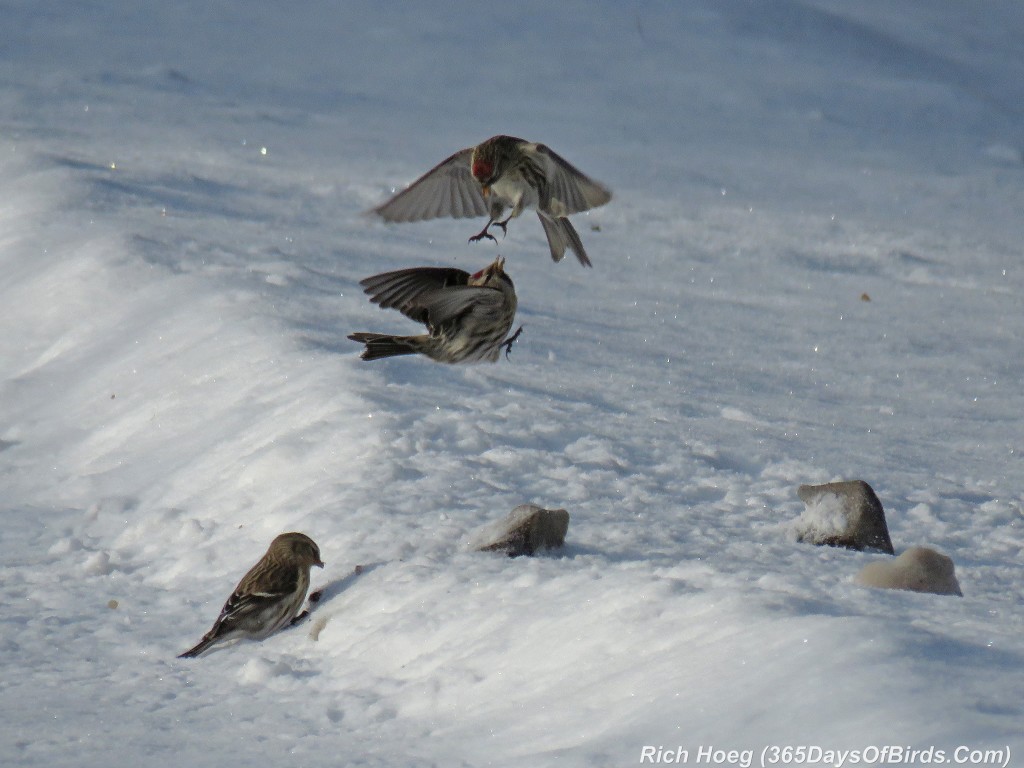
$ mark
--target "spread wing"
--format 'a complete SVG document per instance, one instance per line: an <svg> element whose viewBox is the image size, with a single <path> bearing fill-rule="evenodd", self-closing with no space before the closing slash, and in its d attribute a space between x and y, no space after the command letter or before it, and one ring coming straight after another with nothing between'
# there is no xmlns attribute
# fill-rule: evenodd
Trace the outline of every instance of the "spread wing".
<svg viewBox="0 0 1024 768"><path fill-rule="evenodd" d="M432 302L428 297L433 294L448 292L458 293L466 289L470 276L467 272L453 268L441 268L421 267L400 270L384 273L366 278L360 282L372 302L383 308L394 308L414 321L427 324L433 320L428 317L429 306ZM433 302L441 302L440 298L434 298Z"/></svg>
<svg viewBox="0 0 1024 768"><path fill-rule="evenodd" d="M540 201L540 207L558 218L590 209L610 202L612 192L603 185L587 176L544 144L527 144L523 148L545 171L547 182L547 200Z"/></svg>
<svg viewBox="0 0 1024 768"><path fill-rule="evenodd" d="M489 211L482 194L480 186L472 176L471 167L472 148L468 148L454 154L433 168L406 188L371 211L389 222L410 222L444 217L459 218L475 217L487 215Z"/></svg>

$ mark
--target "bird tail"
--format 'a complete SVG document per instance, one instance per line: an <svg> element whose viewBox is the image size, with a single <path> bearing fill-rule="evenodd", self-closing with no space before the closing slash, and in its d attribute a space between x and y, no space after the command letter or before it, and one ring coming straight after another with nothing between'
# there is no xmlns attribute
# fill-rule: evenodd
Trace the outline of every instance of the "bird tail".
<svg viewBox="0 0 1024 768"><path fill-rule="evenodd" d="M202 654L218 641L219 638L212 633L208 633L197 645L179 655L178 658L195 658Z"/></svg>
<svg viewBox="0 0 1024 768"><path fill-rule="evenodd" d="M552 259L556 262L561 261L567 248L574 253L582 266L587 267L592 266L577 232L567 217L553 218L541 213L537 213L547 237Z"/></svg>
<svg viewBox="0 0 1024 768"><path fill-rule="evenodd" d="M418 337L402 336L394 336L385 334L360 332L349 335L348 339L366 344L360 358L367 361L394 356L413 354L421 351Z"/></svg>

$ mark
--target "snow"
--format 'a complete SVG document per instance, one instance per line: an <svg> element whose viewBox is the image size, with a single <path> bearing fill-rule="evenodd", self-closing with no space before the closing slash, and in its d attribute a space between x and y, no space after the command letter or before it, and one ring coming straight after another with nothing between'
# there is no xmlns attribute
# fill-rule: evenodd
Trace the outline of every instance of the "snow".
<svg viewBox="0 0 1024 768"><path fill-rule="evenodd" d="M1023 273L1024 13L1018 4L813 0L782 2L419 4L400 13L376 3L37 3L7 2L0 65L0 574L3 607L0 758L5 765L602 766L639 765L643 747L738 750L811 744L827 750L891 746L1023 750L1024 616ZM500 132L544 142L615 192L611 204L573 219L596 267L550 263L540 227L524 216L499 244L465 242L483 221L385 225L363 212L449 154ZM406 321L366 302L357 281L376 272L423 264L478 269L504 254L526 326L507 363L453 368L410 357L364 364L348 332L402 330ZM863 478L882 499L896 551L927 544L953 558L964 598L864 589L853 577L879 555L797 545L798 484ZM192 661L174 658L207 630L231 589L278 532L312 535L328 567L313 578L325 595L306 625ZM463 551L466 536L524 502L570 511L565 551L518 559Z"/></svg>

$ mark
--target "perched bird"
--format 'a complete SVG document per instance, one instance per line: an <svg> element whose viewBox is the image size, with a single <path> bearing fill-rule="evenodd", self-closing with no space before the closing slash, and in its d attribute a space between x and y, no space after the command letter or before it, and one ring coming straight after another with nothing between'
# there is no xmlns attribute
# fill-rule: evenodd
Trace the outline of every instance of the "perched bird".
<svg viewBox="0 0 1024 768"><path fill-rule="evenodd" d="M423 267L388 272L363 279L361 283L372 302L383 308L394 308L411 319L427 326L429 334L414 336L398 336L375 333L353 333L348 338L366 345L360 357L364 360L419 353L441 363L496 361L502 347L510 348L518 333L506 340L517 310L517 296L512 281L503 269L504 259L499 257L487 267L472 275L460 269Z"/></svg>
<svg viewBox="0 0 1024 768"><path fill-rule="evenodd" d="M261 559L242 579L224 605L214 625L196 646L181 654L178 658L189 658L198 656L214 645L236 638L262 639L291 623L297 616L305 598L310 582L310 570L312 566L323 567L318 546L306 534L291 532L277 536Z"/></svg>
<svg viewBox="0 0 1024 768"><path fill-rule="evenodd" d="M469 240L496 239L488 231L492 225L506 231L508 222L529 207L536 210L546 234L552 259L557 262L562 259L567 248L571 249L583 266L592 266L578 235L567 216L608 203L612 193L601 184L591 179L544 145L509 136L499 135L452 155L373 211L388 222L409 222L444 217L460 218L490 215L485 228ZM500 220L506 208L512 208L509 217Z"/></svg>

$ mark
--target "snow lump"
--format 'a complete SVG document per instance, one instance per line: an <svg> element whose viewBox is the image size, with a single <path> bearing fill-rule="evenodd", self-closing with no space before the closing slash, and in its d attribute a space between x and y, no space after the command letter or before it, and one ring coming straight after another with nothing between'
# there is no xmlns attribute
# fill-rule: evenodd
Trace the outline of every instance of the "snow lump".
<svg viewBox="0 0 1024 768"><path fill-rule="evenodd" d="M905 590L938 594L962 596L962 592L955 574L955 566L950 558L930 548L921 546L912 546L894 559L889 559L873 562L864 567L855 579L858 584L868 587Z"/></svg>

